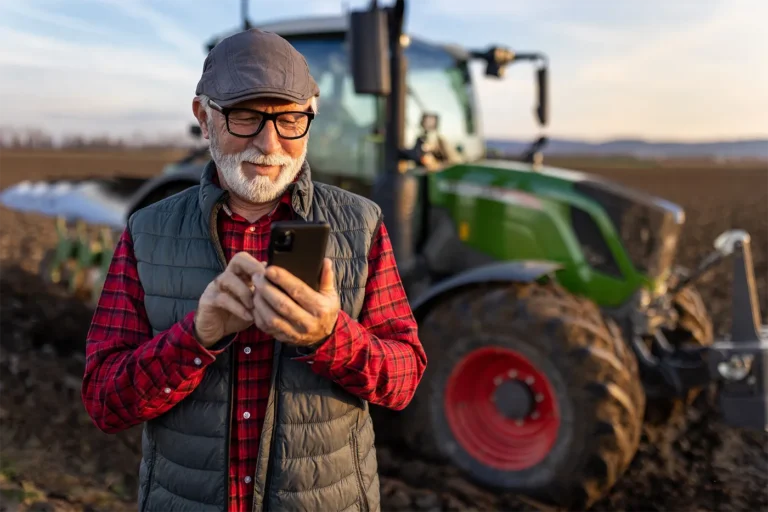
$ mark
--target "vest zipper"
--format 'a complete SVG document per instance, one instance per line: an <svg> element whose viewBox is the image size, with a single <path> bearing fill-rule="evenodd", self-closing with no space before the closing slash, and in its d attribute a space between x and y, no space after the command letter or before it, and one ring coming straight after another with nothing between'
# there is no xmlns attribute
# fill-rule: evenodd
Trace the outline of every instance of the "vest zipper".
<svg viewBox="0 0 768 512"><path fill-rule="evenodd" d="M231 447L232 425L234 404L233 403L233 396L235 381L235 372L234 353L233 346L231 345L227 349L229 360L229 381L230 385L228 391L229 412L228 427L226 434L226 449L225 456L227 463L227 467L225 481L225 496L228 496L231 465L231 459L230 455ZM227 264L226 259L217 230L217 215L223 204L222 202L217 202L213 208L209 224L211 237L221 264L222 273L226 268Z"/></svg>
<svg viewBox="0 0 768 512"><path fill-rule="evenodd" d="M267 472L265 480L266 482L264 496L262 502L262 509L266 512L270 509L268 508L269 500L269 494L273 472L273 468L275 457L274 450L275 450L277 423L279 395L279 380L281 367L280 358L278 358L275 379L275 383L273 413L273 422L272 437L270 441L270 448Z"/></svg>
<svg viewBox="0 0 768 512"><path fill-rule="evenodd" d="M361 508L363 512L369 512L369 507L367 497L363 482L363 478L358 451L359 447L356 432L353 430L350 440L352 450L353 464L360 494ZM354 430L357 427L353 427Z"/></svg>

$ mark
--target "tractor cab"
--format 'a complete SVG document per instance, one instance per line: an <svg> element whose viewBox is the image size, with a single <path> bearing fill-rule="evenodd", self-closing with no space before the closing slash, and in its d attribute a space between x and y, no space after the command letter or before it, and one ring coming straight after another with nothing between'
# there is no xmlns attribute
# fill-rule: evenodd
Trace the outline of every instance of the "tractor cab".
<svg viewBox="0 0 768 512"><path fill-rule="evenodd" d="M308 158L315 179L370 197L375 177L383 165L386 122L386 107L382 98L356 92L351 69L350 47L348 37L349 19L346 15L289 20L256 25L259 29L274 32L287 39L306 58L311 72L320 87L319 114L314 123L309 141ZM455 46L435 44L417 37L409 38L405 53L407 64L407 90L405 102L404 143L407 148L422 146L440 162L453 163L478 160L484 155L485 149L478 122L473 88L466 52ZM229 33L210 40L206 47L211 48Z"/></svg>
<svg viewBox="0 0 768 512"><path fill-rule="evenodd" d="M515 53L499 47L473 51L455 44L439 44L414 36L401 36L403 88L389 97L359 89L360 60L354 51L366 45L356 43L352 25L353 16L347 14L339 16L304 18L256 24L245 21L237 31L254 27L281 35L303 54L320 89L318 112L309 137L307 157L315 180L337 186L372 199L382 206L402 277L409 296L415 299L438 281L462 271L500 259L457 238L453 212L439 204L438 185L446 169L484 160L486 150L480 124L470 63L479 60L486 63L486 76L502 78L506 64L523 60L534 61L538 66L539 104L537 110L539 123L543 126L547 120L547 58L539 53ZM539 138L526 153L529 164L539 157L546 138ZM393 165L397 166L401 184L393 186L385 182ZM234 31L214 37L205 45L209 50ZM362 64L366 71L376 68L372 65ZM449 253L457 257L446 258Z"/></svg>

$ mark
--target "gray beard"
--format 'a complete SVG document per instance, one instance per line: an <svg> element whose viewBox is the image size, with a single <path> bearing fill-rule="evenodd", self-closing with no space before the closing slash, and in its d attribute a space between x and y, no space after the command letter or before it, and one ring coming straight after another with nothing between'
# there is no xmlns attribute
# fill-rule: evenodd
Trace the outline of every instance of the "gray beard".
<svg viewBox="0 0 768 512"><path fill-rule="evenodd" d="M214 130L210 130L210 150L212 158L231 192L246 201L257 204L269 203L281 196L299 173L306 157L308 144L305 144L302 154L295 160L285 153L265 155L256 148L251 146L239 153L231 154L223 154L219 147L217 135ZM242 172L242 162L248 162L259 165L271 166L272 165L281 167L277 180L273 181L269 176L256 176L250 179Z"/></svg>

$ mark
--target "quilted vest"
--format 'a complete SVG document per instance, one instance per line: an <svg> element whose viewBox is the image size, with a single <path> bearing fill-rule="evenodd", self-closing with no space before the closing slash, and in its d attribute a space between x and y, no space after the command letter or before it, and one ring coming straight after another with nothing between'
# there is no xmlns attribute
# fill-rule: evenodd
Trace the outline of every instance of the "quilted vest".
<svg viewBox="0 0 768 512"><path fill-rule="evenodd" d="M254 486L253 510L379 511L379 485L373 427L367 402L343 390L340 386L313 373L309 365L293 360L299 354L289 345L275 342L270 394L261 437ZM232 405L232 346L205 370L204 378L195 391L165 414L145 423L142 432L142 457L139 470L139 511L169 511L222 512L227 510L228 492L229 437ZM195 308L204 288L227 266L216 230L216 215L229 194L211 182L216 167L209 162L196 186L135 212L128 222L145 297L144 303L154 334L164 331ZM369 200L329 185L311 182L309 165L305 163L299 179L290 187L292 209L304 220L325 220L332 226L327 255L332 259L343 311L356 319L362 307L367 276L367 256L382 214L378 206Z"/></svg>

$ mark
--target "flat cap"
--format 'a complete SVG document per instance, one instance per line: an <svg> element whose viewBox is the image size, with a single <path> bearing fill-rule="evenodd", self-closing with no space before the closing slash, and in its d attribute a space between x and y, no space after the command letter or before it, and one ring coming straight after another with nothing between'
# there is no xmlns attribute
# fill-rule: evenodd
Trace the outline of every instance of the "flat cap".
<svg viewBox="0 0 768 512"><path fill-rule="evenodd" d="M205 94L222 106L226 107L242 101L258 98L278 98L302 104L307 102L312 96L319 96L319 89L309 70L306 60L286 39L274 33L253 28L232 35L220 41L209 53L204 62L202 75L197 85L196 94Z"/></svg>

